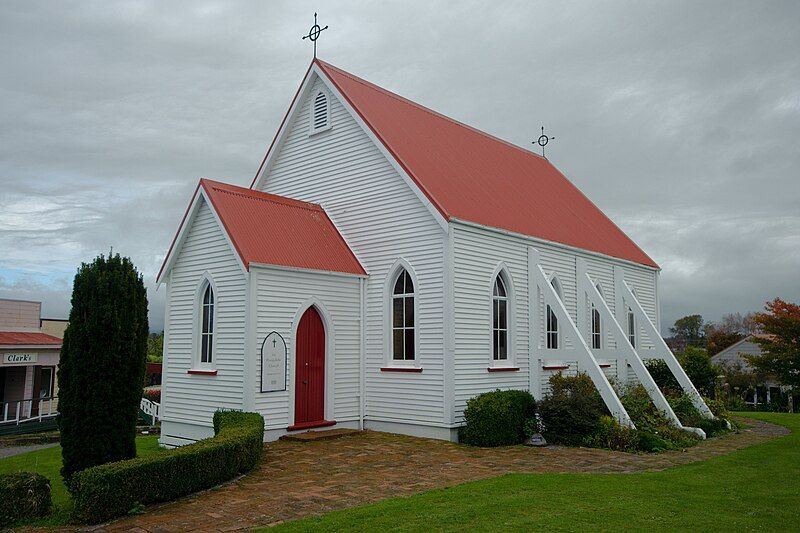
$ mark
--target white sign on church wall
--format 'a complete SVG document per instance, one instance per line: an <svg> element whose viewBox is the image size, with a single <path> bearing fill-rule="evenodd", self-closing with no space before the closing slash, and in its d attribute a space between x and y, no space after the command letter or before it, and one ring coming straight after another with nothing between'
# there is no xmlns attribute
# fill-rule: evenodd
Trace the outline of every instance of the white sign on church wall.
<svg viewBox="0 0 800 533"><path fill-rule="evenodd" d="M277 332L273 331L267 336L262 344L261 353L261 392L286 391L287 349L286 344L282 336Z"/></svg>
<svg viewBox="0 0 800 533"><path fill-rule="evenodd" d="M37 362L38 358L38 354L34 353L7 353L3 355L3 364L29 364Z"/></svg>

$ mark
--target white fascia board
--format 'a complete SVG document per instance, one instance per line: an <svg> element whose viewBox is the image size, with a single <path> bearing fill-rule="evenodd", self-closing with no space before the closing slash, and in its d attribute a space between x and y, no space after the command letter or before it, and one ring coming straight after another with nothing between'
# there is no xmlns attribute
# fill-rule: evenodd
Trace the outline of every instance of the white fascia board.
<svg viewBox="0 0 800 533"><path fill-rule="evenodd" d="M304 102L309 90L316 78L321 79L330 92L334 95L376 147L392 166L428 210L445 233L449 230L448 222L441 213L391 154L370 128L339 91L335 85L325 74L315 62L306 76L288 113L266 157L259 174L254 181L252 188L258 189L268 172L288 133L289 125L294 123L301 102Z"/></svg>
<svg viewBox="0 0 800 533"><path fill-rule="evenodd" d="M248 269L239 253L233 243L230 236L227 231L212 203L203 187L201 185L200 190L202 197L210 209L220 230L224 236L232 253L236 257L243 274L247 276Z"/></svg>
<svg viewBox="0 0 800 533"><path fill-rule="evenodd" d="M305 99L309 89L312 86L318 71L318 66L314 63L308 71L299 88L274 139L250 188L259 191L274 162L276 157L284 143L291 125L294 123L301 104ZM330 85L327 81L325 85Z"/></svg>
<svg viewBox="0 0 800 533"><path fill-rule="evenodd" d="M454 217L450 219L450 223L480 229L499 234L524 240L531 243L544 244L573 252L579 252L606 260L647 269L658 273L662 269L628 260L589 250L524 234L517 232L496 227L482 224Z"/></svg>
<svg viewBox="0 0 800 533"><path fill-rule="evenodd" d="M227 243L231 251L237 259L237 261L244 274L246 275L247 269L243 262L221 220L213 205L201 184L198 188L198 192L194 196L183 224L180 228L174 244L163 269L160 275L156 280L157 286L161 285L166 275L171 271L188 234L189 229L194 222L200 206L201 199L207 204L220 230L225 237Z"/></svg>
<svg viewBox="0 0 800 533"><path fill-rule="evenodd" d="M251 262L250 264L251 268L267 269L292 272L307 273L326 275L337 277L359 278L368 279L370 275L335 271L307 268L285 266Z"/></svg>
<svg viewBox="0 0 800 533"><path fill-rule="evenodd" d="M161 285L173 266L178 254L178 250L181 249L186 237L189 228L194 221L198 209L200 196L198 193L202 187L198 184L191 201L190 205L185 214L178 229L178 232L169 251L163 267L156 280L156 288Z"/></svg>

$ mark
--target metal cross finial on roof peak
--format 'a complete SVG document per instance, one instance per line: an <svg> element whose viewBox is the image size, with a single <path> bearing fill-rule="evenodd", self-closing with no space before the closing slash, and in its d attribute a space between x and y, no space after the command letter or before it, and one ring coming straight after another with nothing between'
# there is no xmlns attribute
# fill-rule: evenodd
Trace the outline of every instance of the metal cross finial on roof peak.
<svg viewBox="0 0 800 533"><path fill-rule="evenodd" d="M542 151L542 157L545 157L545 147L550 140L555 140L555 137L548 137L544 132L544 125L541 128L541 134L536 141L531 144L537 144L541 147Z"/></svg>
<svg viewBox="0 0 800 533"><path fill-rule="evenodd" d="M314 23L307 34L302 37L303 40L308 39L313 42L314 58L316 58L316 49L317 47L316 42L320 35L323 30L328 29L327 25L324 27L320 27L317 22L317 14L315 11L314 16Z"/></svg>

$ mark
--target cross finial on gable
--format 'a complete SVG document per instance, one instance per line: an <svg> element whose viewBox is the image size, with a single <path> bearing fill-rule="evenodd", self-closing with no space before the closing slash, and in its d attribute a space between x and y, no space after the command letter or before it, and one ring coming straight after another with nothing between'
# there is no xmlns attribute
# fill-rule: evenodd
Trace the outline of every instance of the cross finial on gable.
<svg viewBox="0 0 800 533"><path fill-rule="evenodd" d="M317 14L315 11L314 16L314 23L307 34L302 37L303 40L308 39L313 43L313 50L314 58L316 58L316 49L317 47L316 42L320 35L323 30L328 29L327 25L324 27L320 27L317 22Z"/></svg>
<svg viewBox="0 0 800 533"><path fill-rule="evenodd" d="M542 151L542 156L545 157L545 147L549 142L551 140L555 140L555 137L548 137L544 132L544 126L541 127L541 134L536 141L531 144L537 144L541 147Z"/></svg>

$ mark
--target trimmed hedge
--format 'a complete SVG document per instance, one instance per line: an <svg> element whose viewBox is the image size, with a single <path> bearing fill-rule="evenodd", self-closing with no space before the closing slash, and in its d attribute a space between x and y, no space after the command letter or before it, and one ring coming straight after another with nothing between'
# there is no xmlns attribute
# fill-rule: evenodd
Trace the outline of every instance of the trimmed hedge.
<svg viewBox="0 0 800 533"><path fill-rule="evenodd" d="M496 391L484 393L468 400L464 415L466 425L460 429L459 440L463 443L476 446L492 447L519 444L525 441L525 426L527 421L535 417L536 403L532 395L526 391L516 390Z"/></svg>
<svg viewBox="0 0 800 533"><path fill-rule="evenodd" d="M0 524L0 528L4 528L21 519L42 517L48 514L52 504L51 497L51 488L49 480L40 474L28 472L19 472L0 475Z"/></svg>
<svg viewBox="0 0 800 533"><path fill-rule="evenodd" d="M130 512L143 505L171 500L184 495L212 487L233 478L254 468L260 458L263 448L264 419L260 414L229 411L217 411L213 420L215 436L192 444L149 456L100 465L75 473L70 487L73 498L73 519L81 523L99 523Z"/></svg>

